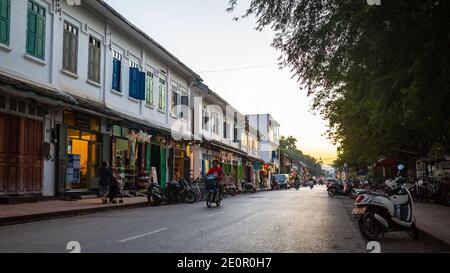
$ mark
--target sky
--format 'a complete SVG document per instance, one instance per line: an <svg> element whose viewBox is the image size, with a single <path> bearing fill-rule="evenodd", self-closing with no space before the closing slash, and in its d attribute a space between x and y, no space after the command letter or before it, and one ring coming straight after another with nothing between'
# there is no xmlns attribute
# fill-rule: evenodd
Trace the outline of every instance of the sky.
<svg viewBox="0 0 450 273"><path fill-rule="evenodd" d="M289 69L280 70L276 64L281 53L270 46L275 34L269 29L261 31L255 30L255 17L236 21L232 18L242 15L249 4L249 0L239 0L237 9L231 14L226 12L229 0L105 0L111 6L164 47L203 78L204 83L221 96L243 114L263 114L270 113L280 124L280 134L286 136L293 135L298 141L298 149L317 158L322 158L325 163L330 163L336 158L336 147L323 135L326 131L326 121L311 111L311 100L299 86Z"/></svg>

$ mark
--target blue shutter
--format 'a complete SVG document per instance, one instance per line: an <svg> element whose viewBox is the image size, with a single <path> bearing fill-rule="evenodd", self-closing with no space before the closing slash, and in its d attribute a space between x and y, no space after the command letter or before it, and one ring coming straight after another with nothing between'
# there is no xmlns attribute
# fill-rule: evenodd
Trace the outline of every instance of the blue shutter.
<svg viewBox="0 0 450 273"><path fill-rule="evenodd" d="M129 80L129 96L135 99L138 99L139 78L139 72L138 68L136 68L130 67Z"/></svg>
<svg viewBox="0 0 450 273"><path fill-rule="evenodd" d="M143 101L145 100L146 82L146 74L143 72L139 72L138 75L138 99Z"/></svg>
<svg viewBox="0 0 450 273"><path fill-rule="evenodd" d="M121 61L117 59L114 58L113 61L113 75L112 84L112 88L117 91L121 91L120 85L121 75Z"/></svg>

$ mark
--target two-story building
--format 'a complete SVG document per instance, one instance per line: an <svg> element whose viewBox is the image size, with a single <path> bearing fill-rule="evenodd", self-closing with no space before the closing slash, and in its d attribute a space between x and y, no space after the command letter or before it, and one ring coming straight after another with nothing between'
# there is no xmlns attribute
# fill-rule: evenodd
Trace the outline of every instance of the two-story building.
<svg viewBox="0 0 450 273"><path fill-rule="evenodd" d="M98 186L98 171L101 161L108 161L117 173L126 180L129 190L136 191L139 186L139 177L149 175L151 170L155 170L159 181L163 184L176 172L179 176L183 170L177 167L189 157L184 152L190 139L191 123L180 105L189 106L190 86L202 78L146 34L133 25L102 0L82 1L81 6L68 5L66 1L52 0L0 0L0 195L29 195L52 196L93 189ZM170 137L175 132L180 133L176 140Z"/></svg>
<svg viewBox="0 0 450 273"><path fill-rule="evenodd" d="M279 131L280 127L279 123L269 114L254 114L252 115L247 115L250 125L253 126L262 137L260 141L261 149L260 153L261 157L269 168L265 170L266 172L265 177L266 175L270 179L272 174L278 173L280 168L280 164L279 143L280 135Z"/></svg>

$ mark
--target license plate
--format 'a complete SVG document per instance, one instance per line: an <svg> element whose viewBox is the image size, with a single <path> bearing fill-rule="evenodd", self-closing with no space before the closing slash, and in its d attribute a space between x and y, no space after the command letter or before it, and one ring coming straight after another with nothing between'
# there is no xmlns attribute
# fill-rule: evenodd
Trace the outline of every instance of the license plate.
<svg viewBox="0 0 450 273"><path fill-rule="evenodd" d="M354 208L352 212L353 215L358 215L365 214L366 210L368 209L364 207L365 208Z"/></svg>

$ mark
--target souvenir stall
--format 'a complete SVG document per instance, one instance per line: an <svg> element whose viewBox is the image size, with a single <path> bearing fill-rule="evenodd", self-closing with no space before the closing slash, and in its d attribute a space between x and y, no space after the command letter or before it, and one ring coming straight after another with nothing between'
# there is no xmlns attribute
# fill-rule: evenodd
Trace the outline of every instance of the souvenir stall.
<svg viewBox="0 0 450 273"><path fill-rule="evenodd" d="M114 125L112 132L112 139L111 143L113 159L112 160L112 167L115 177L123 183L124 194L130 197L143 196L151 176L150 167L146 162L148 160L149 146L152 137L141 130L139 131L121 126Z"/></svg>

